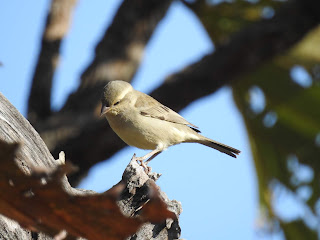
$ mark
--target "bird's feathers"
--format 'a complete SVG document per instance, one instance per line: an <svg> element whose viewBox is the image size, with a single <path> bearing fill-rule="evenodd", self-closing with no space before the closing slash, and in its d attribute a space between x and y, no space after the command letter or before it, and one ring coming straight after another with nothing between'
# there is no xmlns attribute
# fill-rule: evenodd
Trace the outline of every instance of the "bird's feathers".
<svg viewBox="0 0 320 240"><path fill-rule="evenodd" d="M197 142L204 145L215 149L219 151L235 158L237 157L236 154L237 156L240 152L240 150L233 148L229 146L213 140L208 138L203 137L206 139L202 139L198 141Z"/></svg>
<svg viewBox="0 0 320 240"><path fill-rule="evenodd" d="M158 102L158 101L144 93L134 90L129 83L117 80L108 83L104 89L102 100L102 114L106 108L105 115L108 120L110 125L115 132L128 144L139 148L157 150L157 154L167 147L173 145L186 142L194 142L202 144L234 157L241 152L236 149L205 137L199 134L197 127L186 120L176 112ZM153 150L152 154L155 154Z"/></svg>
<svg viewBox="0 0 320 240"><path fill-rule="evenodd" d="M189 122L177 113L169 108L163 105L153 98L143 93L139 92L139 97L138 97L134 106L140 110L140 114L147 117L150 117L170 122L184 125L191 126L191 128L197 132L201 132L197 129L198 127Z"/></svg>

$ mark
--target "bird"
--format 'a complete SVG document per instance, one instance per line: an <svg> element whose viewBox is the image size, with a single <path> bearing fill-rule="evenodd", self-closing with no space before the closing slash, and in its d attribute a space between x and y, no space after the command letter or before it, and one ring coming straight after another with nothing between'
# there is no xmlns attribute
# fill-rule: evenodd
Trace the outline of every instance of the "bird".
<svg viewBox="0 0 320 240"><path fill-rule="evenodd" d="M198 143L210 147L235 158L240 154L240 150L221 143L201 135L198 127L186 120L180 115L166 106L165 106L152 97L142 92L135 90L130 83L120 80L114 80L108 82L104 88L101 100L102 104L100 116L106 118L114 132L127 144L142 149L150 150L152 151L141 157L132 156L143 166L146 167L146 164L166 149L171 146L183 143Z"/></svg>

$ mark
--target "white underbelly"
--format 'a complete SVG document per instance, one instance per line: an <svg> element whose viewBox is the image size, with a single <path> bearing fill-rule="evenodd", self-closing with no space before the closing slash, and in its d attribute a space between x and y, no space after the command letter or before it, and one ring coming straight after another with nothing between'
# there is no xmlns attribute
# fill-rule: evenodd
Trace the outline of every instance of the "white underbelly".
<svg viewBox="0 0 320 240"><path fill-rule="evenodd" d="M112 128L121 139L129 145L134 146L138 148L145 149L154 149L158 147L165 148L171 145L174 145L182 142L188 139L192 134L188 127L180 124L176 124L169 122L149 117L139 115L138 120L139 124L135 121L127 120L118 115L119 116L111 116L107 117L109 123Z"/></svg>

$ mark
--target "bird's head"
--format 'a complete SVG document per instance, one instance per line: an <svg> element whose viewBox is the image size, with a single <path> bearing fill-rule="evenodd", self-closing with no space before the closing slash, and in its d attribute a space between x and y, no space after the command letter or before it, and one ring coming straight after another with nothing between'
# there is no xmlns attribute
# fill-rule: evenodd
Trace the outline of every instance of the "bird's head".
<svg viewBox="0 0 320 240"><path fill-rule="evenodd" d="M115 81L110 81L104 88L101 101L102 101L101 115L99 116L103 116L108 113L115 115L116 115L120 112L122 107L126 104L124 100L126 95L133 90L132 86L127 82L120 80L113 80Z"/></svg>

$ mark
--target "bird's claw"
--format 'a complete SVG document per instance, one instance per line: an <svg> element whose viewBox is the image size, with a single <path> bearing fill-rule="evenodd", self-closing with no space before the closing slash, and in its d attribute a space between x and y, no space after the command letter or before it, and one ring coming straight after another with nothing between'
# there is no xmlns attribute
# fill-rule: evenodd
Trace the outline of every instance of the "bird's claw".
<svg viewBox="0 0 320 240"><path fill-rule="evenodd" d="M143 159L142 159L138 157L137 158L135 152L132 158L132 159L136 160L139 165L143 167L146 174L150 173L151 171L151 167L147 166L147 163L149 162L144 162Z"/></svg>
<svg viewBox="0 0 320 240"><path fill-rule="evenodd" d="M142 160L138 160L139 165L143 167L146 174L149 174L151 171L151 167L147 166L147 164Z"/></svg>

